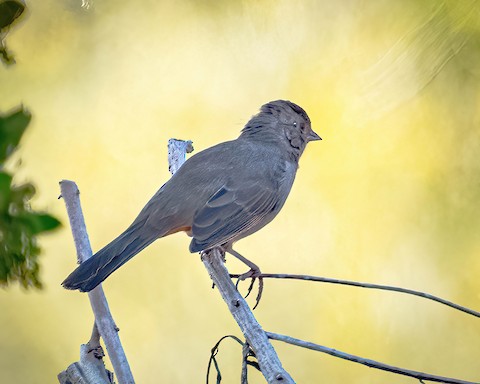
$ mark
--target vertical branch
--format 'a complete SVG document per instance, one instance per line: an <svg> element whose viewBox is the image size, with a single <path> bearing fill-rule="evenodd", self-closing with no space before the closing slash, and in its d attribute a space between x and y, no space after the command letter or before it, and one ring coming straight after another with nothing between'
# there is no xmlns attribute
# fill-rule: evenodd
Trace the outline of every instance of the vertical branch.
<svg viewBox="0 0 480 384"><path fill-rule="evenodd" d="M168 140L168 158L169 170L172 175L176 173L176 172L186 160L186 153L191 153L194 149L192 143L189 139L188 141L173 139Z"/></svg>
<svg viewBox="0 0 480 384"><path fill-rule="evenodd" d="M95 322L99 332L105 344L108 354L113 366L119 384L134 384L134 380L118 334L118 330L111 314L109 308L102 286L100 285L88 293L91 306L95 316ZM61 195L65 202L75 244L77 251L78 262L82 262L91 257L92 252L88 236L80 203L79 192L77 185L72 181L66 180L60 181Z"/></svg>

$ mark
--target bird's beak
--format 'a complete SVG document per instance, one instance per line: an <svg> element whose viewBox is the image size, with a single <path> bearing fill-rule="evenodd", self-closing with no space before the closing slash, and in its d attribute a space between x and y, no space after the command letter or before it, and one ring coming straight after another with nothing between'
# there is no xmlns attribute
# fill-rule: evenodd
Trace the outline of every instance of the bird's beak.
<svg viewBox="0 0 480 384"><path fill-rule="evenodd" d="M322 140L322 138L316 133L312 130L311 130L307 137L308 141L313 141Z"/></svg>

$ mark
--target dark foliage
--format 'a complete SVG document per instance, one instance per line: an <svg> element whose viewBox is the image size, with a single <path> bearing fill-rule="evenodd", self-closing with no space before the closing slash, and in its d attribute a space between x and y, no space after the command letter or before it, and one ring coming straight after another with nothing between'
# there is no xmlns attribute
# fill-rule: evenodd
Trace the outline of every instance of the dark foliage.
<svg viewBox="0 0 480 384"><path fill-rule="evenodd" d="M22 136L31 120L31 115L22 106L8 115L0 115L0 284L5 285L17 280L24 288L32 287L41 288L41 283L39 279L39 269L38 258L40 250L35 237L44 232L56 228L61 224L58 220L49 214L33 211L30 207L29 201L35 194L35 187L30 183L15 185L12 180L14 176L5 169L5 163L18 146Z"/></svg>

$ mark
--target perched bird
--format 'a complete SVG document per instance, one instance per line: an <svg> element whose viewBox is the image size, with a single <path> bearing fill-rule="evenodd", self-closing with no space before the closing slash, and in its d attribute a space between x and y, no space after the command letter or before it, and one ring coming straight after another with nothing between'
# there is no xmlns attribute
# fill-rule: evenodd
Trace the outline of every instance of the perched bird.
<svg viewBox="0 0 480 384"><path fill-rule="evenodd" d="M190 252L201 252L217 247L233 255L250 267L249 271L240 276L240 280L258 277L261 272L256 265L232 249L235 242L257 231L273 220L283 206L291 189L297 171L299 159L309 141L322 140L311 128L310 119L302 108L290 101L278 100L263 105L258 113L250 119L237 139L219 144L200 152L188 159L172 177L159 189L142 210L132 224L118 237L80 265L61 284L68 289L78 289L85 292L92 290L118 268L154 241L165 236L181 231L191 235Z"/></svg>

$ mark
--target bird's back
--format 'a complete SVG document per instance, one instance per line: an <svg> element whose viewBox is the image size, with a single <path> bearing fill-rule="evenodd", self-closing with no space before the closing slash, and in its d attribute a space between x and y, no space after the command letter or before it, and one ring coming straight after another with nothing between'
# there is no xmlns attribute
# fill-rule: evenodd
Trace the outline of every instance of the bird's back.
<svg viewBox="0 0 480 384"><path fill-rule="evenodd" d="M235 140L222 143L202 151L188 159L172 178L155 194L140 213L135 222L145 222L145 227L157 233L159 237L181 230L193 233L194 240L203 239L198 243L205 249L232 240L236 240L261 228L275 216L283 205L292 186L297 165L287 158L277 146L240 138ZM224 190L228 193L230 201L211 203L212 197ZM260 222L251 222L252 217L257 215L260 210ZM244 225L246 228L234 228L232 222L240 223L237 227ZM200 228L207 220L209 225ZM265 207L254 205L264 203Z"/></svg>

